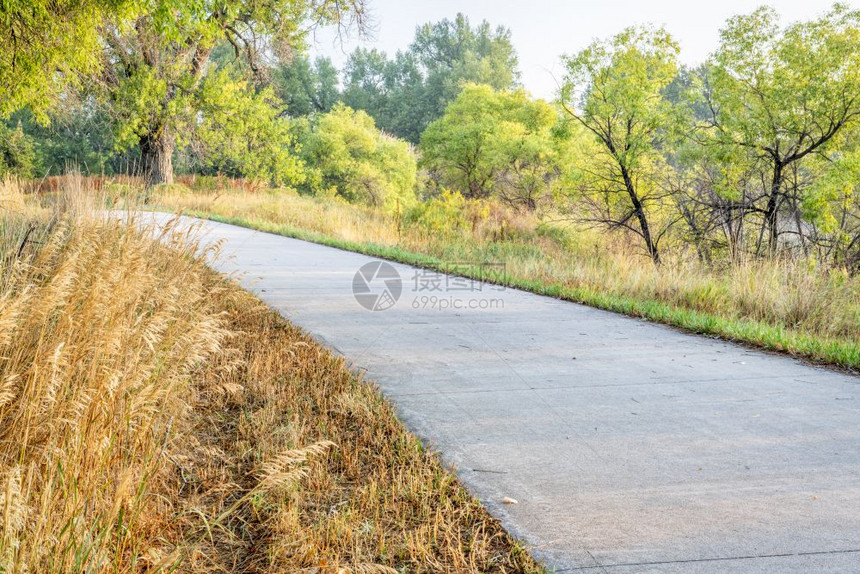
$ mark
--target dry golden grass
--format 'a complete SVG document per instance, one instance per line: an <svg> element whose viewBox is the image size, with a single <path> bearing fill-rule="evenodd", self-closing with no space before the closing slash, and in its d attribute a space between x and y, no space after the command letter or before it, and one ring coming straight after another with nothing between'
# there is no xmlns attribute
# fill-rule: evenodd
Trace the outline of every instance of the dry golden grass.
<svg viewBox="0 0 860 574"><path fill-rule="evenodd" d="M353 376L339 360L248 295L208 269L196 258L188 237L168 230L160 237L95 215L73 177L63 185L72 190L52 211L17 193L15 185L7 184L0 198L16 208L0 212L2 266L0 281L0 572L160 572L532 572L540 569L396 419L393 409L373 387Z"/></svg>
<svg viewBox="0 0 860 574"><path fill-rule="evenodd" d="M177 253L117 223L67 213L53 222L41 245L28 245L14 262L4 262L0 309L0 500L0 565L7 572L134 571L161 558L157 552L163 502L152 490L163 478L166 457L189 414L187 396L191 370L216 351L227 332L211 297L206 272L186 251Z"/></svg>
<svg viewBox="0 0 860 574"><path fill-rule="evenodd" d="M10 180L0 180L0 242L0 267L5 268L16 261L27 245L35 245L34 241L39 241L50 223L52 210L44 208L39 202L25 196L17 182Z"/></svg>
<svg viewBox="0 0 860 574"><path fill-rule="evenodd" d="M211 516L220 514L239 496L257 489L255 469L275 453L293 453L307 445L328 445L325 455L314 456L301 483L290 482L283 488L257 491L232 512L221 528L205 532L207 544L201 549L190 569L205 571L233 562L238 570L260 572L536 572L540 570L487 513L397 419L392 407L373 386L354 377L339 359L242 291L232 287L224 301L231 331L237 334L197 380L200 403L192 440L196 444L180 462L182 483L187 490L188 506ZM175 528L203 534L195 512L187 512Z"/></svg>

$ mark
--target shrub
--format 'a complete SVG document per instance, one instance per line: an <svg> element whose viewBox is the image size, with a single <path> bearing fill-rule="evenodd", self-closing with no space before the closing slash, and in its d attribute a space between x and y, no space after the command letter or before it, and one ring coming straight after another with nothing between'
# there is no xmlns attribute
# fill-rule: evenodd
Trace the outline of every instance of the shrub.
<svg viewBox="0 0 860 574"><path fill-rule="evenodd" d="M412 205L416 201L417 161L408 143L387 135L376 129L373 119L364 112L353 110L339 103L332 111L317 118L311 122L297 122L299 134L300 154L307 164L308 177L304 189L318 196L339 196L350 202L381 207L393 211L398 203L404 206Z"/></svg>
<svg viewBox="0 0 860 574"><path fill-rule="evenodd" d="M0 122L0 177L15 176L22 178L29 178L35 176L36 166L36 157L33 140L25 134L20 125L13 129Z"/></svg>
<svg viewBox="0 0 860 574"><path fill-rule="evenodd" d="M407 226L416 227L429 234L436 236L446 236L457 235L463 230L467 228L465 216L466 199L460 193L451 191L446 189L439 195L416 205L405 213L404 220Z"/></svg>
<svg viewBox="0 0 860 574"><path fill-rule="evenodd" d="M561 133L554 130L558 117L552 106L541 100L532 101L524 91L496 91L485 85L467 85L456 99L448 105L443 116L429 125L421 139L422 162L437 183L459 190L471 199L493 197L513 207L530 211L546 206L561 171Z"/></svg>
<svg viewBox="0 0 860 574"><path fill-rule="evenodd" d="M406 213L404 220L408 226L417 227L423 232L436 236L454 238L467 234L477 239L495 241L504 241L516 239L529 239L535 236L536 222L534 218L496 200L468 199L458 192L443 190L441 194L415 206Z"/></svg>

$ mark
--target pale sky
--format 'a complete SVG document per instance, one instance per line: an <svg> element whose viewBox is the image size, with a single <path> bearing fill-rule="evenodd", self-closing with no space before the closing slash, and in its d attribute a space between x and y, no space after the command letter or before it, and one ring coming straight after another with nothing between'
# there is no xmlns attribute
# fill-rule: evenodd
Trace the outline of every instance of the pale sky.
<svg viewBox="0 0 860 574"><path fill-rule="evenodd" d="M352 36L340 44L331 31L318 32L310 54L330 56L337 67L341 68L348 53L358 46L379 48L390 55L409 46L414 36L416 25L453 17L459 12L466 14L473 25L485 19L493 26L503 25L511 29L513 42L519 57L522 84L536 97L551 98L555 95L557 80L563 76L560 55L575 53L597 38L606 38L633 24L664 25L681 45L681 61L688 64L696 64L705 60L718 44L720 29L730 16L750 12L762 4L773 6L782 16L784 23L813 18L827 11L834 2L822 0L776 0L758 2L749 0L480 0L368 0L374 27L372 38L362 41ZM860 0L849 0L848 4L855 8L860 6Z"/></svg>

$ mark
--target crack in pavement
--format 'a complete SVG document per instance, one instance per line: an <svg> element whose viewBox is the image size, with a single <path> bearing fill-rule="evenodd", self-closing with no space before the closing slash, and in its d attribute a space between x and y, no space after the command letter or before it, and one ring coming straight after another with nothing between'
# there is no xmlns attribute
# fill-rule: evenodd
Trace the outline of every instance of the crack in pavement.
<svg viewBox="0 0 860 574"><path fill-rule="evenodd" d="M602 564L594 558L590 551L586 553L599 565L559 569L555 570L555 574L562 574L568 572L578 572L592 570L601 570L605 572L609 569L642 566L653 566L679 564L686 564L711 562L753 560L775 558L783 558L826 555L860 553L860 549L848 549L844 550L817 551L765 554L742 556L719 557L656 561L630 562L606 564Z"/></svg>

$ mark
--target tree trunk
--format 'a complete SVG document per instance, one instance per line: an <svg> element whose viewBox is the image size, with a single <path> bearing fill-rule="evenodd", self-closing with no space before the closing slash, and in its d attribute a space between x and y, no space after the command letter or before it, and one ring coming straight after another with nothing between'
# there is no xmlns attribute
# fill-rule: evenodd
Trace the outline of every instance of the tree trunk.
<svg viewBox="0 0 860 574"><path fill-rule="evenodd" d="M769 198L765 210L763 226L763 231L767 230L768 236L768 247L771 255L776 252L779 232L778 227L778 216L779 198L783 177L783 165L777 162L774 166ZM761 233L756 253L760 253L761 243Z"/></svg>
<svg viewBox="0 0 860 574"><path fill-rule="evenodd" d="M162 184L173 184L173 167L172 162L175 145L175 139L166 129L162 128L140 139L140 146L144 181L147 188Z"/></svg>
<svg viewBox="0 0 860 574"><path fill-rule="evenodd" d="M639 223L642 236L646 244L646 248L654 263L659 265L660 261L660 257L657 246L652 237L649 223L642 204L636 192L635 187L626 168L622 166L621 170L626 189L633 205L635 214Z"/></svg>

